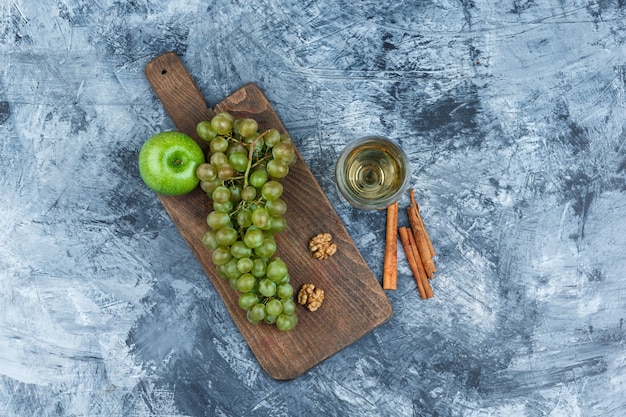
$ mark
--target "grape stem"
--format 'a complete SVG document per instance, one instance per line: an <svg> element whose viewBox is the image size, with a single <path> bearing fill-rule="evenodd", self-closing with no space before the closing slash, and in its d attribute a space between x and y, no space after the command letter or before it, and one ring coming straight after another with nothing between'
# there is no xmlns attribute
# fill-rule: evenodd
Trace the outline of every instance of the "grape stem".
<svg viewBox="0 0 626 417"><path fill-rule="evenodd" d="M259 139L265 135L270 131L269 129L260 134L251 142L249 152L248 158L248 162L245 173L244 174L244 188L248 185L248 181L250 169L251 169L254 150Z"/></svg>

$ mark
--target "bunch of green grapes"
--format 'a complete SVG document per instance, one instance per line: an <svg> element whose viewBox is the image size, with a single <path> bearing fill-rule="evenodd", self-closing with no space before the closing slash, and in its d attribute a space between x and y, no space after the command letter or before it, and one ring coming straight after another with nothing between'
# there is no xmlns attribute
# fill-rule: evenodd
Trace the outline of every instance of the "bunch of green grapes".
<svg viewBox="0 0 626 417"><path fill-rule="evenodd" d="M282 198L283 188L280 180L288 174L290 168L296 161L296 153L289 136L273 128L260 133L257 121L250 118L235 118L228 112L217 113L210 121L201 121L197 126L197 135L209 143L207 162L198 166L196 173L202 189L212 201L213 209L207 216L208 231L203 235L203 245L212 251L212 260L220 277L229 280L232 288L239 292L238 306L247 311L247 318L251 323L264 322L276 325L281 331L288 331L297 325L296 305L293 299L294 292L286 263L275 255L277 247L274 235L287 227L284 215L288 206Z"/></svg>

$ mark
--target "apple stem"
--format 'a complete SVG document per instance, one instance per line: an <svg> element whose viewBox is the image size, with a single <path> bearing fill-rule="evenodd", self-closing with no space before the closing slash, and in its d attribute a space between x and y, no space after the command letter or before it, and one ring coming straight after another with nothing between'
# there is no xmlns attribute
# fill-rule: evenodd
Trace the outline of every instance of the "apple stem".
<svg viewBox="0 0 626 417"><path fill-rule="evenodd" d="M248 184L249 173L252 165L252 161L254 152L254 149L258 140L269 132L269 130L267 130L260 134L251 142L249 152L248 158L248 162L244 176L244 184L243 188L245 188Z"/></svg>

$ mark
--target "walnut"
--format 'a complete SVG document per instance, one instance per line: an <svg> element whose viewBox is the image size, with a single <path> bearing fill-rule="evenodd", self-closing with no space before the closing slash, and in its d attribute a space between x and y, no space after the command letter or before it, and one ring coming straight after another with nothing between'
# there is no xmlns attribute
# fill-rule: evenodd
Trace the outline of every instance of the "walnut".
<svg viewBox="0 0 626 417"><path fill-rule="evenodd" d="M312 283L307 283L302 286L299 291L297 295L297 299L300 304L306 306L311 312L316 311L321 305L324 299L324 291L320 288L316 288Z"/></svg>
<svg viewBox="0 0 626 417"><path fill-rule="evenodd" d="M332 235L329 233L319 233L310 240L309 245L309 250L315 258L322 260L327 258L335 254L337 250L337 245L334 243L332 243Z"/></svg>

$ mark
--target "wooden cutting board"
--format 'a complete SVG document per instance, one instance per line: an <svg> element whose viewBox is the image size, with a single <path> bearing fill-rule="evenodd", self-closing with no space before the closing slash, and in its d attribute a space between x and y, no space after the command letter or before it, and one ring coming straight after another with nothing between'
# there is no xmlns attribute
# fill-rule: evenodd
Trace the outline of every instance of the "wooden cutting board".
<svg viewBox="0 0 626 417"><path fill-rule="evenodd" d="M237 326L263 369L274 379L287 380L295 378L352 343L386 321L392 314L392 307L379 282L367 265L332 206L303 159L299 157L298 161L282 181L284 188L283 197L289 207L285 216L288 225L287 229L276 235L277 254L287 263L295 292L305 283L312 283L325 291L325 299L321 308L312 313L299 304L297 310L299 322L296 328L288 332L281 332L273 325L248 323L245 312L237 306L238 293L231 289L229 282L218 276L212 263L210 251L201 244L202 236L208 228L205 218L211 209L210 199L199 188L190 194L178 197L158 196L167 212L192 250L219 294ZM227 111L238 117L251 117L258 121L261 130L273 127L284 133L285 128L265 96L255 84L246 84L212 108L208 108L202 94L176 53L168 52L155 58L146 65L144 73L178 130L191 136L206 150L207 144L196 136L197 122L210 119L216 112ZM317 260L308 252L308 241L319 232L330 232L339 248L335 255L325 260Z"/></svg>

